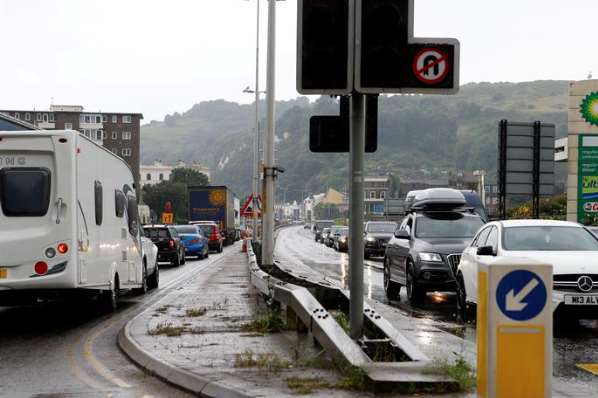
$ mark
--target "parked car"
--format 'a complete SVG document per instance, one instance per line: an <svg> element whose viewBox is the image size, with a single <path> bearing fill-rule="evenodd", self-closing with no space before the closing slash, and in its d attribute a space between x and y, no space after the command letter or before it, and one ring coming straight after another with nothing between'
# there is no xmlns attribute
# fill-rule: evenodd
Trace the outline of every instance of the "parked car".
<svg viewBox="0 0 598 398"><path fill-rule="evenodd" d="M328 238L329 235L331 230L330 228L323 228L323 229L320 235L319 243L320 243L324 244Z"/></svg>
<svg viewBox="0 0 598 398"><path fill-rule="evenodd" d="M195 256L201 259L208 257L209 253L209 247L208 240L203 233L199 226L195 225L177 225L175 228L183 242L185 247L185 256Z"/></svg>
<svg viewBox="0 0 598 398"><path fill-rule="evenodd" d="M337 251L342 252L348 252L349 245L348 238L349 230L348 226L343 228L339 229L338 233L335 237L334 242L334 247Z"/></svg>
<svg viewBox="0 0 598 398"><path fill-rule="evenodd" d="M598 318L598 304L588 305L585 297L598 295L598 242L598 238L588 229L576 223L550 220L509 220L491 222L478 232L469 246L464 250L457 272L458 289L457 304L460 312L465 318L473 317L473 310L477 302L478 261L485 257L524 257L553 265L553 290L564 292L564 302L557 307L568 319L591 318Z"/></svg>
<svg viewBox="0 0 598 398"><path fill-rule="evenodd" d="M479 215L468 210L462 210L466 203L460 191L445 189L431 189L418 192L421 197L415 199L407 216L403 221L387 245L384 261L384 288L388 298L393 299L397 297L402 286L406 286L408 299L412 305L420 305L428 291L456 291L455 272L459 263L463 249L467 246L484 223Z"/></svg>
<svg viewBox="0 0 598 398"><path fill-rule="evenodd" d="M152 225L143 227L145 237L151 239L158 249L158 261L168 261L175 266L179 266L185 263L185 247L175 228L173 226L163 225Z"/></svg>
<svg viewBox="0 0 598 398"><path fill-rule="evenodd" d="M384 256L386 249L388 243L392 237L398 226L396 222L366 222L364 229L364 257L367 259L373 256Z"/></svg>
<svg viewBox="0 0 598 398"><path fill-rule="evenodd" d="M217 224L213 222L203 222L201 223L195 224L200 228L203 233L208 239L208 246L209 250L213 250L218 253L222 253L225 239L220 230Z"/></svg>

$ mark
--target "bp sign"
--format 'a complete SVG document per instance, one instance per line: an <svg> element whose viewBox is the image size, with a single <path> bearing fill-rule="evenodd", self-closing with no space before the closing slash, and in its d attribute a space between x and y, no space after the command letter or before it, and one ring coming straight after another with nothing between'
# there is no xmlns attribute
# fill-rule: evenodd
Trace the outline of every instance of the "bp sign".
<svg viewBox="0 0 598 398"><path fill-rule="evenodd" d="M579 135L578 186L578 222L587 225L598 225L598 135Z"/></svg>
<svg viewBox="0 0 598 398"><path fill-rule="evenodd" d="M585 97L581 104L580 112L584 120L591 125L598 126L598 92L593 92Z"/></svg>

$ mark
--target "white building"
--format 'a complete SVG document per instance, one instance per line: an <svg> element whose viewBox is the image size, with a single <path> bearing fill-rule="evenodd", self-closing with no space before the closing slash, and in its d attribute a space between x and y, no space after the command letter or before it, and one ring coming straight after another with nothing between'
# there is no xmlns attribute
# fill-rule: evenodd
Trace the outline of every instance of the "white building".
<svg viewBox="0 0 598 398"><path fill-rule="evenodd" d="M313 216L315 207L323 200L326 194L323 193L312 196L309 196L303 200L302 212L302 217L306 222L310 222L314 221Z"/></svg>
<svg viewBox="0 0 598 398"><path fill-rule="evenodd" d="M141 165L140 170L141 180L140 178L141 186L148 185L154 185L164 181L168 181L172 172L175 168L181 168L183 167L192 169L204 174L210 179L210 171L208 167L197 163L187 165L184 161L180 161L175 165L166 165L157 160L151 165Z"/></svg>

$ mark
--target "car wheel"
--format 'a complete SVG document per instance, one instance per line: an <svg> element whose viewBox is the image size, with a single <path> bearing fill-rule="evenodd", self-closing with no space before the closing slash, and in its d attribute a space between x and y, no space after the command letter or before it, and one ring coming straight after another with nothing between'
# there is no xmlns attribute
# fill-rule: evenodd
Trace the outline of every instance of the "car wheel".
<svg viewBox="0 0 598 398"><path fill-rule="evenodd" d="M172 262L171 262L173 266L179 267L181 265L181 261L180 256L177 252L177 254Z"/></svg>
<svg viewBox="0 0 598 398"><path fill-rule="evenodd" d="M456 289L456 302L458 315L463 323L469 323L474 322L476 317L473 305L467 303L467 298L463 276L460 272L457 276L456 281L457 286Z"/></svg>
<svg viewBox="0 0 598 398"><path fill-rule="evenodd" d="M367 252L364 252L364 259L370 259L371 256L369 252L365 251Z"/></svg>
<svg viewBox="0 0 598 398"><path fill-rule="evenodd" d="M414 273L412 264L408 263L407 266L407 282L406 284L407 296L411 305L414 306L418 306L422 304L424 300L425 296L425 292L417 283Z"/></svg>
<svg viewBox="0 0 598 398"><path fill-rule="evenodd" d="M187 262L186 261L185 253L183 250L182 254L180 264L183 265Z"/></svg>
<svg viewBox="0 0 598 398"><path fill-rule="evenodd" d="M138 295L142 295L146 294L149 289L148 286L148 281L147 268L146 261L144 258L143 262L142 275L142 285L139 289L134 289L134 294Z"/></svg>
<svg viewBox="0 0 598 398"><path fill-rule="evenodd" d="M391 280L391 272L389 260L386 257L384 260L384 288L386 295L389 300L394 300L399 297L401 285Z"/></svg>
<svg viewBox="0 0 598 398"><path fill-rule="evenodd" d="M159 284L159 268L157 260L156 262L154 270L154 271L150 277L148 279L148 286L150 289L154 289L158 288Z"/></svg>
<svg viewBox="0 0 598 398"><path fill-rule="evenodd" d="M120 291L119 286L119 280L117 275L116 275L113 283L110 290L103 291L100 296L100 302L99 302L102 312L111 313L115 312L118 307L119 295Z"/></svg>

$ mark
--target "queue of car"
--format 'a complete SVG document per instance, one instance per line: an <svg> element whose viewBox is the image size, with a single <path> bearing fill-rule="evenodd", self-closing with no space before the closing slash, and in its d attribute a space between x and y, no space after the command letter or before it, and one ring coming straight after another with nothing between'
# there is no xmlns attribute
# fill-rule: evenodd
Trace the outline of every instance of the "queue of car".
<svg viewBox="0 0 598 398"><path fill-rule="evenodd" d="M395 300L404 286L409 303L414 306L421 305L428 292L455 292L458 312L464 320L474 317L477 300L478 264L493 258L509 257L526 258L553 265L553 289L563 300L555 309L561 318L571 321L598 318L598 231L598 227L588 227L572 222L545 220L509 220L488 222L484 208L473 202L475 195L471 192L440 188L409 192L407 214L399 224L392 222L367 222L364 227L364 257L383 256L384 290L388 299ZM312 226L317 240L339 251L348 251L348 228L334 225L328 221Z"/></svg>

